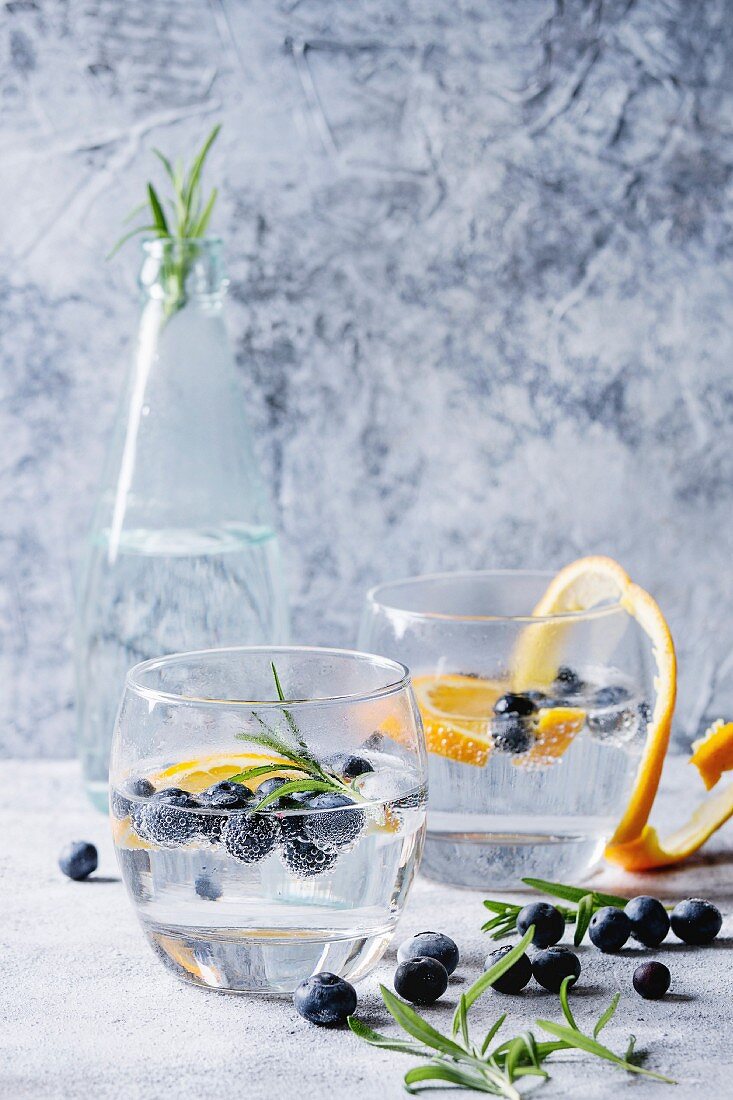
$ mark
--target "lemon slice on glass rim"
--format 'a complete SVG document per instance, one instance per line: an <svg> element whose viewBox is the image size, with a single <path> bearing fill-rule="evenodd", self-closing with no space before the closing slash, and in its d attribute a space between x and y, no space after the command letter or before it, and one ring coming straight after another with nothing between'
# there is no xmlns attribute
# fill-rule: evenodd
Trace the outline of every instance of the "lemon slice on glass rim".
<svg viewBox="0 0 733 1100"><path fill-rule="evenodd" d="M634 583L618 563L607 557L595 556L579 559L565 567L553 579L532 613L538 617L588 610L608 602L617 602L635 619L651 641L656 668L654 708L647 729L646 741L629 801L604 854L608 860L630 871L641 871L679 862L697 850L733 813L733 784L702 802L684 824L663 840L648 822L659 784L667 750L676 697L676 658L670 630L655 600L643 589ZM562 623L545 622L528 625L519 640L514 661L514 679L517 684L540 683L552 680L557 668L566 626ZM723 772L733 768L733 723L716 723L696 745L690 760L697 767L708 789L716 783Z"/></svg>

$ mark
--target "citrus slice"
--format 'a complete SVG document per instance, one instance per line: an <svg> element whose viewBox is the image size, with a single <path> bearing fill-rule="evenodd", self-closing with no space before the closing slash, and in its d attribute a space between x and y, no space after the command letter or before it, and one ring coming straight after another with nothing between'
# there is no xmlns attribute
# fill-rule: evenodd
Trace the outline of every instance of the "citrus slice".
<svg viewBox="0 0 733 1100"><path fill-rule="evenodd" d="M483 767L487 762L491 747L489 719L495 702L506 689L506 684L500 681L459 674L417 676L412 683L422 717L428 751L464 764Z"/></svg>
<svg viewBox="0 0 733 1100"><path fill-rule="evenodd" d="M733 769L733 722L724 723L721 718L709 727L703 737L693 742L693 751L689 763L693 764L698 770L708 791L718 782L723 772Z"/></svg>
<svg viewBox="0 0 733 1100"><path fill-rule="evenodd" d="M638 623L652 643L656 671L655 684L656 698L634 786L627 807L606 849L606 858L628 870L646 870L679 862L698 849L733 813L733 787L711 797L695 810L686 824L662 841L648 820L659 784L668 743L676 696L676 659L670 631L660 609L650 595L632 581L618 563L600 555L577 560L558 572L532 613L537 617L597 609L606 604L620 604ZM541 685L550 682L557 670L565 636L573 619L532 623L523 631L514 656L513 683ZM722 771L733 766L733 731L722 725L699 745L693 757L706 783L714 784Z"/></svg>
<svg viewBox="0 0 733 1100"><path fill-rule="evenodd" d="M540 709L534 732L534 741L529 751L516 757L511 763L519 767L535 764L553 763L560 759L578 732L583 728L586 716L585 711L579 708L562 707Z"/></svg>
<svg viewBox="0 0 733 1100"><path fill-rule="evenodd" d="M288 764L284 758L260 753L242 753L222 753L212 754L176 763L149 775L150 781L158 788L174 785L193 794L199 793L216 783L230 778L248 767L271 763L278 764ZM273 777L285 773L272 772Z"/></svg>

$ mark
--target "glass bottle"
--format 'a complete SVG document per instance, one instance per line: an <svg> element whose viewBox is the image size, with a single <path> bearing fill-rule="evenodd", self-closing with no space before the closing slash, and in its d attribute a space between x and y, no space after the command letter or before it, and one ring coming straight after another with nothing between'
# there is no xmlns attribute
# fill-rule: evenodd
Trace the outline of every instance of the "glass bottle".
<svg viewBox="0 0 733 1100"><path fill-rule="evenodd" d="M287 642L287 603L271 506L252 451L244 401L229 346L223 313L225 283L219 238L189 241L157 240L144 242L140 284L144 297L135 362L113 433L107 467L98 501L78 596L76 651L79 750L86 788L94 803L106 810L108 757L116 711L128 669L140 660L177 651L233 645L272 644Z"/></svg>

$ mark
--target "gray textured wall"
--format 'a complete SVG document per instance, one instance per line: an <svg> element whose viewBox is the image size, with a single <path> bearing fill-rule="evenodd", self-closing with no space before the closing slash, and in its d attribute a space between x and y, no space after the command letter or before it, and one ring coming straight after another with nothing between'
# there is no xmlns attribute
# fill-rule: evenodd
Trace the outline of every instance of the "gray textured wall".
<svg viewBox="0 0 733 1100"><path fill-rule="evenodd" d="M733 281L733 13L729 2L648 0L600 3L427 0L210 0L6 0L0 11L3 46L0 69L2 392L0 396L0 747L11 754L71 752L73 723L70 634L72 578L136 324L135 249L110 265L102 260L125 212L139 199L154 145L185 152L221 117L225 125L210 168L224 182L217 227L228 240L231 276L230 327L249 392L260 454L277 498L300 640L352 642L362 590L377 579L437 568L560 564L584 552L610 552L658 595L675 628L683 666L682 734L733 702L733 367L730 306Z"/></svg>

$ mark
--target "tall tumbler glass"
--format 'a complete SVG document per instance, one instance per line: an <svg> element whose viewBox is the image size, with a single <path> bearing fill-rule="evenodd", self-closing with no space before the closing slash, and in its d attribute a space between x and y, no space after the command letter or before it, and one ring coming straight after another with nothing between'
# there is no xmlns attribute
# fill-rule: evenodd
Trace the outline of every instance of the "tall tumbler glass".
<svg viewBox="0 0 733 1100"><path fill-rule="evenodd" d="M428 832L422 870L442 882L485 889L521 887L524 875L556 880L581 878L598 862L623 808L639 762L652 696L652 656L648 640L628 613L617 603L586 612L535 618L531 612L552 577L547 573L507 571L482 571L417 577L378 586L369 592L361 623L359 646L398 659L409 667L424 724L429 763Z"/></svg>

